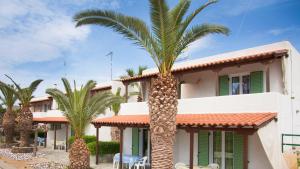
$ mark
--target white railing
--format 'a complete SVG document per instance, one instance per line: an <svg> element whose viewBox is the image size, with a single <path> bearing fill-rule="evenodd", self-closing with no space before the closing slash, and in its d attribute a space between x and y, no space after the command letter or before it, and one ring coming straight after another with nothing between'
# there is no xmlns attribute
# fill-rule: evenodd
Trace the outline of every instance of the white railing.
<svg viewBox="0 0 300 169"><path fill-rule="evenodd" d="M33 112L33 117L61 117L63 116L62 111L58 110L49 110L46 112Z"/></svg>
<svg viewBox="0 0 300 169"><path fill-rule="evenodd" d="M209 97L199 98L194 98L182 99L178 100L178 113L181 114L218 113L241 113L245 112L249 113L254 112L279 112L282 105L282 99L286 97L281 94L277 93L261 93L257 94L238 95ZM121 105L120 115L129 115L144 114L148 114L148 106L146 102L133 102L131 103L125 103Z"/></svg>

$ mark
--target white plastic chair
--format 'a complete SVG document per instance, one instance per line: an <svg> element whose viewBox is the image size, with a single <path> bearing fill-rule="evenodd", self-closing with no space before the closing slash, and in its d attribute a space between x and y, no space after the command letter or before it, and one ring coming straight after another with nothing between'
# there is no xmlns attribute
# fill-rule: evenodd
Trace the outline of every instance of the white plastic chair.
<svg viewBox="0 0 300 169"><path fill-rule="evenodd" d="M186 164L182 163L178 162L180 163L176 163L175 165L175 169L186 169L186 167L187 169Z"/></svg>
<svg viewBox="0 0 300 169"><path fill-rule="evenodd" d="M120 169L119 168L119 161L114 160L117 158L115 157L119 155L117 154L115 154L113 161L113 169ZM115 167L116 167L117 168L115 168Z"/></svg>
<svg viewBox="0 0 300 169"><path fill-rule="evenodd" d="M146 162L148 158L146 156L144 157L140 160L134 165L134 169L140 169L140 167L144 169L145 169L146 163Z"/></svg>
<svg viewBox="0 0 300 169"><path fill-rule="evenodd" d="M215 163L211 163L213 164L209 164L208 167L210 167L212 169L219 169L219 165Z"/></svg>

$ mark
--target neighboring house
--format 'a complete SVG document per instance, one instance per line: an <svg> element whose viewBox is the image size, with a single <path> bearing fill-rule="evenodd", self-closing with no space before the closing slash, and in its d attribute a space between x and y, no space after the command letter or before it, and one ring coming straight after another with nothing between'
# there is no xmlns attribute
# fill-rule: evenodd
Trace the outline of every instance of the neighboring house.
<svg viewBox="0 0 300 169"><path fill-rule="evenodd" d="M288 42L281 42L217 55L174 64L173 73L178 80L178 90L179 94L178 107L176 141L174 149L174 162L192 163L196 165L206 165L210 163L219 163L221 169L281 169L286 167L281 151L281 134L300 134L300 117L299 113L300 105L300 56L296 49ZM119 116L98 119L93 122L95 127L114 126L124 129L123 144L123 153L144 156L151 156L150 152L148 106L146 102L135 102L135 99L131 99L126 103L122 104ZM144 71L142 76L121 79L125 87L125 93L129 94L130 83L146 81L146 101L152 78L157 75L157 69L149 69ZM285 142L296 143L298 139L286 139ZM291 147L283 147L287 150Z"/></svg>
<svg viewBox="0 0 300 169"><path fill-rule="evenodd" d="M68 122L64 116L63 117L62 111L58 109L58 106L51 96L46 96L44 97L39 97L31 99L31 106L30 108L33 114L33 119L35 123L40 123L47 124L48 131L46 135L47 139L46 140L46 147L57 147L54 145L66 145L66 141L73 133L73 132ZM97 92L104 91L111 91L111 82L107 83L103 83L99 84L92 90L92 94ZM111 141L110 131L110 127L104 127L100 129L101 138L99 139L102 141ZM89 125L86 129L86 135L95 135L95 129L93 125ZM104 114L98 116L98 118L109 117L113 115L108 109Z"/></svg>

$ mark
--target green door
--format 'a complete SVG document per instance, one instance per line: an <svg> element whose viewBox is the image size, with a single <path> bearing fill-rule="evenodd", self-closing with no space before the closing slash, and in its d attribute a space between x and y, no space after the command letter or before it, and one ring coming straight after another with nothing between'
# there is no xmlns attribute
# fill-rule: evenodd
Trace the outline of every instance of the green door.
<svg viewBox="0 0 300 169"><path fill-rule="evenodd" d="M251 72L250 75L250 93L262 93L264 88L263 85L264 87L263 82L263 71L258 71L254 72Z"/></svg>
<svg viewBox="0 0 300 169"><path fill-rule="evenodd" d="M139 155L139 129L137 128L132 128L132 155L137 155L135 156Z"/></svg>
<svg viewBox="0 0 300 169"><path fill-rule="evenodd" d="M213 162L219 164L217 165L222 166L222 132L220 131L214 131L213 134Z"/></svg>
<svg viewBox="0 0 300 169"><path fill-rule="evenodd" d="M220 76L219 79L219 94L220 96L229 95L229 79L228 75L223 75L225 76Z"/></svg>
<svg viewBox="0 0 300 169"><path fill-rule="evenodd" d="M233 148L234 152L233 159L234 169L243 169L243 136L241 135L239 135L235 133L233 135L234 144L233 142Z"/></svg>
<svg viewBox="0 0 300 169"><path fill-rule="evenodd" d="M207 166L209 163L209 132L207 131L199 131L198 134L198 165L203 166Z"/></svg>

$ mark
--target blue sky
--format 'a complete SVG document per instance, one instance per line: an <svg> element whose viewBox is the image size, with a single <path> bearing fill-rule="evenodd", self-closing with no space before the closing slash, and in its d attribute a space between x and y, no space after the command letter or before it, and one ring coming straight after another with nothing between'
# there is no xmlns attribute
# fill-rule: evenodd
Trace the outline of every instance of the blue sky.
<svg viewBox="0 0 300 169"><path fill-rule="evenodd" d="M141 18L149 24L149 6L147 0L66 0L62 1L42 0L0 0L0 73L0 80L7 81L3 74L9 74L22 85L27 85L30 81L40 78L45 80L36 93L37 96L43 95L46 88L51 87L55 84L61 84L60 78L64 76L70 79L83 83L90 79L102 82L110 80L110 60L105 55L111 51L113 52L113 73L114 79L123 74L126 68L136 68L140 65L155 66L147 53L135 46L128 40L106 28L97 26L87 26L75 28L71 18L76 12L86 9L110 9ZM187 51L187 55L192 59L209 56L215 54L286 40L290 41L300 51L300 0L221 0L217 4L210 6L199 15L192 24L205 23L216 23L226 25L231 31L230 36L212 35L193 43ZM192 0L191 11L207 1L205 0ZM174 6L178 0L168 0L169 6Z"/></svg>

